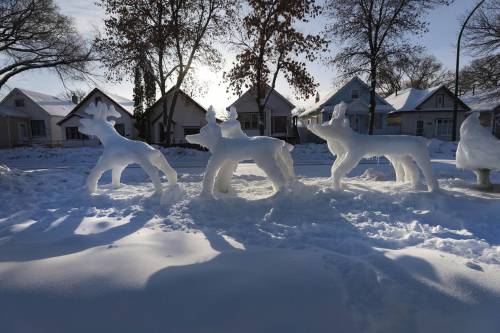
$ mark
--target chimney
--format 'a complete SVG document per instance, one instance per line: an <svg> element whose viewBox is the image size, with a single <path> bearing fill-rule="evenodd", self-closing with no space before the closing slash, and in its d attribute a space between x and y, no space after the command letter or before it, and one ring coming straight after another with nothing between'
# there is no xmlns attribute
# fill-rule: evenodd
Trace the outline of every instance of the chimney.
<svg viewBox="0 0 500 333"><path fill-rule="evenodd" d="M71 97L71 99L74 104L78 104L78 98L76 94L74 92Z"/></svg>
<svg viewBox="0 0 500 333"><path fill-rule="evenodd" d="M315 103L318 103L320 99L320 96L318 91L315 98Z"/></svg>

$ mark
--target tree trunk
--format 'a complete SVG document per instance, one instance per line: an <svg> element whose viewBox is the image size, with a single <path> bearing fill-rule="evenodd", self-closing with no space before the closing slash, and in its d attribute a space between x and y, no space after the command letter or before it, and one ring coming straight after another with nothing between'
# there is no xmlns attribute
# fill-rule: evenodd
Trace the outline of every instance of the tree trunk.
<svg viewBox="0 0 500 333"><path fill-rule="evenodd" d="M180 89L177 85L174 89L170 106L170 110L168 113L166 128L166 145L171 147L172 143L172 138L170 134L173 121L173 117L178 96Z"/></svg>
<svg viewBox="0 0 500 333"><path fill-rule="evenodd" d="M264 105L261 105L259 102L259 134L262 136L264 136L265 130L265 125L266 117Z"/></svg>
<svg viewBox="0 0 500 333"><path fill-rule="evenodd" d="M370 94L369 115L369 126L368 135L372 135L374 130L375 118L376 96L376 66L374 62L372 61L371 65L370 82Z"/></svg>

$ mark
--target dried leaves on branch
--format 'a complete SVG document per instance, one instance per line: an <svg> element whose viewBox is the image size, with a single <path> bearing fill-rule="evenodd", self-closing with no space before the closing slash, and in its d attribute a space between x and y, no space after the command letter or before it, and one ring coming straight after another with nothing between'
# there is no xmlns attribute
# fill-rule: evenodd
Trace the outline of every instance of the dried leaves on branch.
<svg viewBox="0 0 500 333"><path fill-rule="evenodd" d="M255 95L260 117L259 128L261 136L264 132L264 110L271 92L274 88L279 74L282 74L286 81L294 88L297 95L306 99L314 95L316 87L313 76L307 71L306 61L314 61L317 57L318 53L326 50L327 43L320 35L306 34L297 29L297 25L307 23L309 19L317 16L321 9L314 0L298 1L272 0L248 0L245 13L235 25L234 38L232 44L237 53L235 62L230 70L224 75L229 84L228 90L240 95L243 89L251 88L255 89Z"/></svg>
<svg viewBox="0 0 500 333"><path fill-rule="evenodd" d="M222 56L215 46L219 36L227 32L227 26L233 16L236 0L102 0L100 4L106 11L105 28L105 35L97 40L98 49L111 76L120 78L124 74L132 78L137 64L159 87L162 99L166 145L170 145L172 121L178 94L184 82L188 79L193 67L200 65L217 66L222 60ZM173 94L169 105L166 97L167 85L174 84Z"/></svg>
<svg viewBox="0 0 500 333"><path fill-rule="evenodd" d="M86 78L89 73L88 65L92 58L92 47L77 32L70 18L61 14L52 0L1 0L0 5L0 57L2 61L0 68L0 88L12 77L25 71L42 68L55 70L61 78L81 79Z"/></svg>
<svg viewBox="0 0 500 333"><path fill-rule="evenodd" d="M380 66L395 62L400 57L420 49L409 43L406 38L410 34L420 35L427 31L427 23L425 19L425 14L437 5L450 3L445 0L430 0L426 1L416 0L327 0L326 8L331 21L327 28L327 33L338 42L342 44L342 48L328 61L337 67L344 77L349 77L353 75L366 74L369 78L371 91L370 98L370 119L369 134L373 134L376 99L375 92L377 85Z"/></svg>

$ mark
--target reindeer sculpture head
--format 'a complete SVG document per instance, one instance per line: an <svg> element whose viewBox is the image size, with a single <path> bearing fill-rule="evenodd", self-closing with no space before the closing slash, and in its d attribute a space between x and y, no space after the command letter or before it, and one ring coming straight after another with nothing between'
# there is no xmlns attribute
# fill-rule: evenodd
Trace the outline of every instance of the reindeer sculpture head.
<svg viewBox="0 0 500 333"><path fill-rule="evenodd" d="M353 132L351 128L348 120L345 116L347 109L347 103L341 102L335 106L334 110L332 113L332 117L329 121L322 124L312 124L307 126L308 129L316 135L322 138L326 139L329 137L333 137L347 135L351 134Z"/></svg>
<svg viewBox="0 0 500 333"><path fill-rule="evenodd" d="M108 106L104 103L98 101L97 105L92 104L87 107L85 112L93 117L80 120L80 125L78 129L81 133L88 135L96 136L100 138L105 135L109 133L111 130L117 132L114 128L115 122L114 120L108 120L109 117L117 118L121 117L120 113L115 110L114 106Z"/></svg>
<svg viewBox="0 0 500 333"><path fill-rule="evenodd" d="M235 107L233 105L230 109L230 111L228 119L223 122L220 126L224 137L233 138L243 138L248 136L242 131L240 122L237 120L238 116L238 114Z"/></svg>
<svg viewBox="0 0 500 333"><path fill-rule="evenodd" d="M218 142L222 137L222 132L220 126L216 122L215 110L211 107L207 110L206 117L207 124L200 129L200 133L186 136L186 139L189 143L196 144L203 146L211 150L216 146Z"/></svg>

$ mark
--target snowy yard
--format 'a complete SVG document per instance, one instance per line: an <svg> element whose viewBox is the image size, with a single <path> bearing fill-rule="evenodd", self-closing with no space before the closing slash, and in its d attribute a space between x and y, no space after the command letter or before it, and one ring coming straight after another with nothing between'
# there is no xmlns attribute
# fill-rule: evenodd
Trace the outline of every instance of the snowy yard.
<svg viewBox="0 0 500 333"><path fill-rule="evenodd" d="M235 193L208 200L198 198L208 153L181 149L162 150L178 173L182 191L154 197L154 187L141 169L132 167L124 172L122 189L112 190L109 173L104 176L95 195L89 195L83 188L85 178L102 151L98 148L53 149L29 148L0 151L0 162L11 169L0 169L0 332L347 332L500 332L500 187L489 193L474 189L472 172L457 170L454 164L454 145L434 141L431 146L434 170L442 190L436 193L411 190L409 185L395 184L393 172L385 161L366 161L352 171L344 192L333 191L328 180L332 159L325 145L298 146L293 152L296 172L301 183L291 192L272 195L271 184L253 163L240 164L233 182ZM495 173L491 180L500 184L500 173Z"/></svg>

